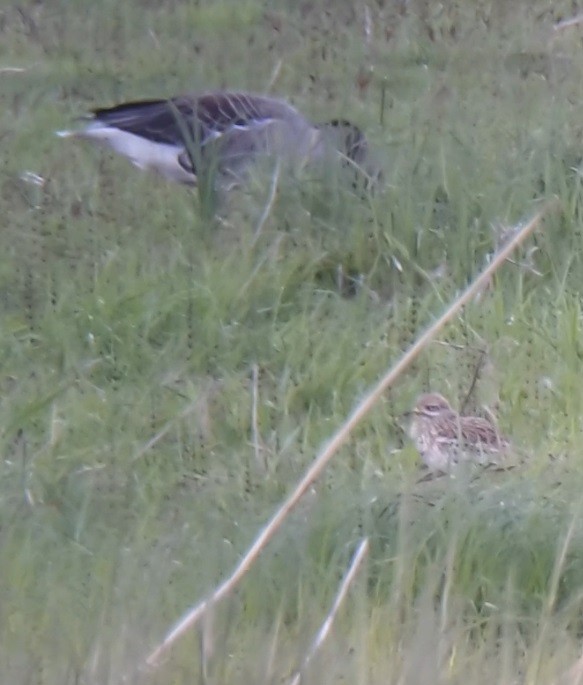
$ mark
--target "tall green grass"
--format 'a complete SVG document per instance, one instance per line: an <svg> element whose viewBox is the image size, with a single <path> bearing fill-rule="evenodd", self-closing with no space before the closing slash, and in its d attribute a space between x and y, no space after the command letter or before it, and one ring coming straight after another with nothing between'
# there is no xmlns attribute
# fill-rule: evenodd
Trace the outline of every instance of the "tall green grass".
<svg viewBox="0 0 583 685"><path fill-rule="evenodd" d="M574 13L571 3L379 3L187 2L24 3L0 10L0 66L26 67L24 72L1 72L0 393L0 681L9 683L160 683L279 682L299 666L359 539L370 537L370 556L338 618L334 632L305 676L306 682L549 682L572 666L580 651L583 532L581 526L581 210L579 93L581 80L578 27L553 33L553 23ZM256 230L269 190L262 182L232 196L222 224L202 218L195 193L142 174L105 152L53 138L52 132L93 106L199 88L230 87L262 91L271 86L317 120L346 115L365 129L386 169L387 184L376 193L360 195L342 183L285 179L259 235ZM134 670L182 612L224 578L324 442L368 387L483 265L510 226L529 216L551 195L561 204L530 244L422 357L361 426L232 597L217 608L205 629L210 639L206 661L201 659L197 633L186 636L154 674ZM419 459L403 433L401 417L421 390L438 389L460 407L476 380L466 410L490 407L527 462L510 473L467 474L418 485ZM257 434L253 422L253 368L257 367ZM43 188L22 181L25 170L44 177Z"/></svg>

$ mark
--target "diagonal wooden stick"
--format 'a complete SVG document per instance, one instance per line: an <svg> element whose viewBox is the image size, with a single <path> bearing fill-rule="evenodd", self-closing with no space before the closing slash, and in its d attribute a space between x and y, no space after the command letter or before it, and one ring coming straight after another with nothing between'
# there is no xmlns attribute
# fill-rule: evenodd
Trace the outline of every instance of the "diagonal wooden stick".
<svg viewBox="0 0 583 685"><path fill-rule="evenodd" d="M488 284L491 278L513 251L534 231L551 207L556 206L556 202L552 201L548 203L531 219L524 225L517 227L513 235L504 246L499 249L490 263L482 272L458 297L446 310L416 341L386 373L359 403L341 426L323 447L310 467L289 497L275 513L256 538L231 575L224 581L206 598L185 613L171 629L160 644L147 657L146 664L151 667L158 665L160 658L173 644L180 637L200 620L209 607L225 598L244 576L295 506L311 485L319 476L333 456L347 440L352 431L371 409L387 389L393 384L437 334L459 311L468 302Z"/></svg>

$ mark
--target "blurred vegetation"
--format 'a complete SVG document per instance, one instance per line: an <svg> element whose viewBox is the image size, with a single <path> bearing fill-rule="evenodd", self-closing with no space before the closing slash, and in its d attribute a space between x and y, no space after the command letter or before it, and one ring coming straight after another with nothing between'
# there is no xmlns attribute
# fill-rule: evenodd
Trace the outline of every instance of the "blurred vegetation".
<svg viewBox="0 0 583 685"><path fill-rule="evenodd" d="M311 635L322 621L358 539L371 537L370 560L351 591L331 638L305 676L305 682L553 682L580 654L583 565L581 442L583 400L580 388L583 270L581 199L581 27L558 24L578 14L577 2L478 0L470 2L304 0L31 1L0 7L0 323L0 578L0 681L8 683L279 683L301 663ZM283 95L315 120L346 116L364 129L386 170L386 185L373 194L357 193L342 183L284 179L261 232L256 230L268 197L268 182L233 194L222 222L204 220L194 192L141 173L105 151L54 138L53 132L94 106L208 88L234 88ZM359 428L233 596L216 609L207 632L213 636L204 665L195 632L182 640L154 674L134 670L181 613L225 577L325 441L367 389L482 267L513 226L532 215L551 196L561 205L532 240L428 350ZM492 411L527 460L521 469L419 483L419 459L404 435L401 417L420 391L437 390L468 410ZM257 397L256 433L252 422L254 391Z"/></svg>

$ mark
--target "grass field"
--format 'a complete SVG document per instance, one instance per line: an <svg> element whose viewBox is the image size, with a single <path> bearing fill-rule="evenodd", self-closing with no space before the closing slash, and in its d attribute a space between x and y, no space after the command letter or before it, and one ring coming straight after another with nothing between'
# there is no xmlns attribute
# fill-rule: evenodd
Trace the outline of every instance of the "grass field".
<svg viewBox="0 0 583 685"><path fill-rule="evenodd" d="M417 1L105 0L23 2L0 8L0 354L0 683L46 685L130 683L283 683L299 667L359 541L368 536L371 550L338 615L331 636L303 675L305 683L575 683L583 633L583 394L581 390L583 268L581 162L582 25L553 27L577 13L577 2L530 0ZM134 170L124 159L52 135L90 107L222 86L283 95L316 120L346 116L364 129L386 171L386 184L373 195L358 195L343 184L287 180L282 185L260 233L255 232L268 196L267 183L233 195L223 226L203 217L196 193ZM552 196L560 207L483 294L443 331L362 423L239 586L204 622L204 650L197 629L176 643L157 670L143 670L144 659L183 612L226 577L325 442L367 390L487 262L512 227L531 216ZM469 411L489 408L526 459L518 470L418 484L420 460L403 432L400 417L426 389L438 390Z"/></svg>

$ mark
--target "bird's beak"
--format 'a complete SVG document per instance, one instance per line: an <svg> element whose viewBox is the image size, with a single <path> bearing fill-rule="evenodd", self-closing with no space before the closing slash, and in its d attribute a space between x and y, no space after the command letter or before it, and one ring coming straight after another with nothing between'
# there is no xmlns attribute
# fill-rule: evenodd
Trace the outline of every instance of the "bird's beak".
<svg viewBox="0 0 583 685"><path fill-rule="evenodd" d="M405 412L400 415L403 418L409 418L412 416L418 416L422 413L414 409Z"/></svg>

